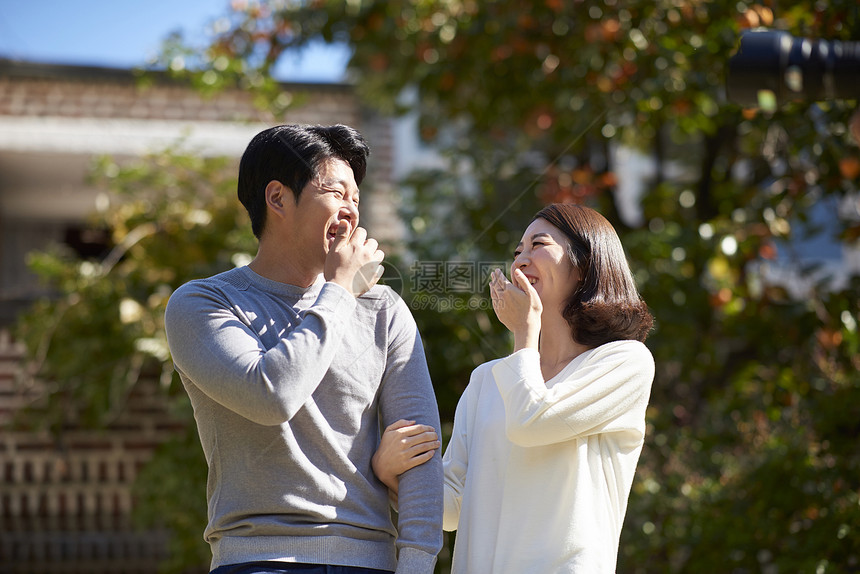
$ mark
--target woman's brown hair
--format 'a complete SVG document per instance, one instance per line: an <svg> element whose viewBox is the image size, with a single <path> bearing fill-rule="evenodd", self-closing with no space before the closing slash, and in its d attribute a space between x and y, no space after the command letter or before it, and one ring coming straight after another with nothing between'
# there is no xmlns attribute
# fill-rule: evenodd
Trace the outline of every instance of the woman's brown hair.
<svg viewBox="0 0 860 574"><path fill-rule="evenodd" d="M539 218L544 219L564 233L569 241L568 254L574 266L579 270L581 279L566 303L562 313L571 328L573 339L584 346L595 347L615 340L636 340L644 342L653 325L653 318L637 289L621 243L614 228L602 215L590 208L574 204L551 204L537 213L532 221Z"/></svg>

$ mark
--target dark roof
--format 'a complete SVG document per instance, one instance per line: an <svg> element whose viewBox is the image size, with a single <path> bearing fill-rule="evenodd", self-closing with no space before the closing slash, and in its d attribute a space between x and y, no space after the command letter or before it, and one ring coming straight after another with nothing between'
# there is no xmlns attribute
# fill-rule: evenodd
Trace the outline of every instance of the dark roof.
<svg viewBox="0 0 860 574"><path fill-rule="evenodd" d="M106 82L129 83L145 77L155 82L171 84L187 84L187 81L173 77L164 70L139 68L124 68L100 66L47 63L0 58L0 76L43 79L92 80ZM354 88L351 84L343 82L338 83L316 82L280 82L285 88L318 91L331 91L335 92L350 91Z"/></svg>

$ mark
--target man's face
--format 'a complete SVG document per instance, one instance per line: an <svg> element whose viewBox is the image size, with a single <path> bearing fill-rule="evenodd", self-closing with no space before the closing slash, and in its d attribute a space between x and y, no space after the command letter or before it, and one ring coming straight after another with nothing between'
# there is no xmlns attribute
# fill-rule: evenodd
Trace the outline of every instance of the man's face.
<svg viewBox="0 0 860 574"><path fill-rule="evenodd" d="M301 241L308 255L312 254L324 262L325 256L333 243L338 226L345 219L349 224L350 233L357 227L359 220L359 190L352 170L348 163L341 159L329 158L320 165L317 175L306 185L300 196L296 212L296 219L295 223L300 231Z"/></svg>

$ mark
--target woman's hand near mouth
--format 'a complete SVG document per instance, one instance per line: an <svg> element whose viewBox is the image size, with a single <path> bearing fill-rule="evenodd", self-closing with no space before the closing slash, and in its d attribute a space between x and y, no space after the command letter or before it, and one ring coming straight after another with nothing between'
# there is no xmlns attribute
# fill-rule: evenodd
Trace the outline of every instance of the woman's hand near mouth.
<svg viewBox="0 0 860 574"><path fill-rule="evenodd" d="M520 269L513 269L512 277L513 281L508 281L500 269L496 269L492 272L490 280L490 292L494 311L499 319L514 335L515 350L527 347L537 348L541 325L541 316L543 309L541 301L529 278Z"/></svg>

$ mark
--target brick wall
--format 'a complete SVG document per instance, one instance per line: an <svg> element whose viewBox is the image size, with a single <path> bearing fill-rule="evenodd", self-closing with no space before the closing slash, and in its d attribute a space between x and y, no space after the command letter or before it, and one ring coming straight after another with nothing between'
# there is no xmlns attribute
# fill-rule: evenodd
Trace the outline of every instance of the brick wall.
<svg viewBox="0 0 860 574"><path fill-rule="evenodd" d="M271 124L295 122L314 124L327 124L339 122L359 125L360 109L351 87L338 84L283 84L283 90L292 100L302 104L291 109L283 119L254 107L250 93L240 90L225 90L207 98L184 84L153 75L151 81L141 83L139 75L126 70L25 64L0 61L0 116L31 117L49 117L121 118L161 120L245 122L251 121Z"/></svg>
<svg viewBox="0 0 860 574"><path fill-rule="evenodd" d="M0 571L7 573L151 574L157 572L159 562L166 557L166 532L135 530L129 517L134 503L131 488L138 472L151 457L154 449L180 428L168 413L154 381L144 380L136 386L119 423L101 432L72 427L55 436L47 432L20 431L10 424L21 408L37 401L43 388L37 383L26 383L22 375L24 349L13 341L7 331L0 331L0 428L5 429L0 436Z"/></svg>
<svg viewBox="0 0 860 574"><path fill-rule="evenodd" d="M95 68L21 64L0 60L0 117L23 118L69 118L141 120L235 124L259 123L269 125L292 123L328 125L342 123L356 127L366 136L373 151L370 162L371 177L367 182L390 188L393 175L392 119L370 112L359 104L351 86L342 84L282 84L283 92L295 105L279 118L254 106L250 93L236 89L221 91L211 97L205 97L186 85L157 76L150 82L142 83L137 75L129 71Z"/></svg>

